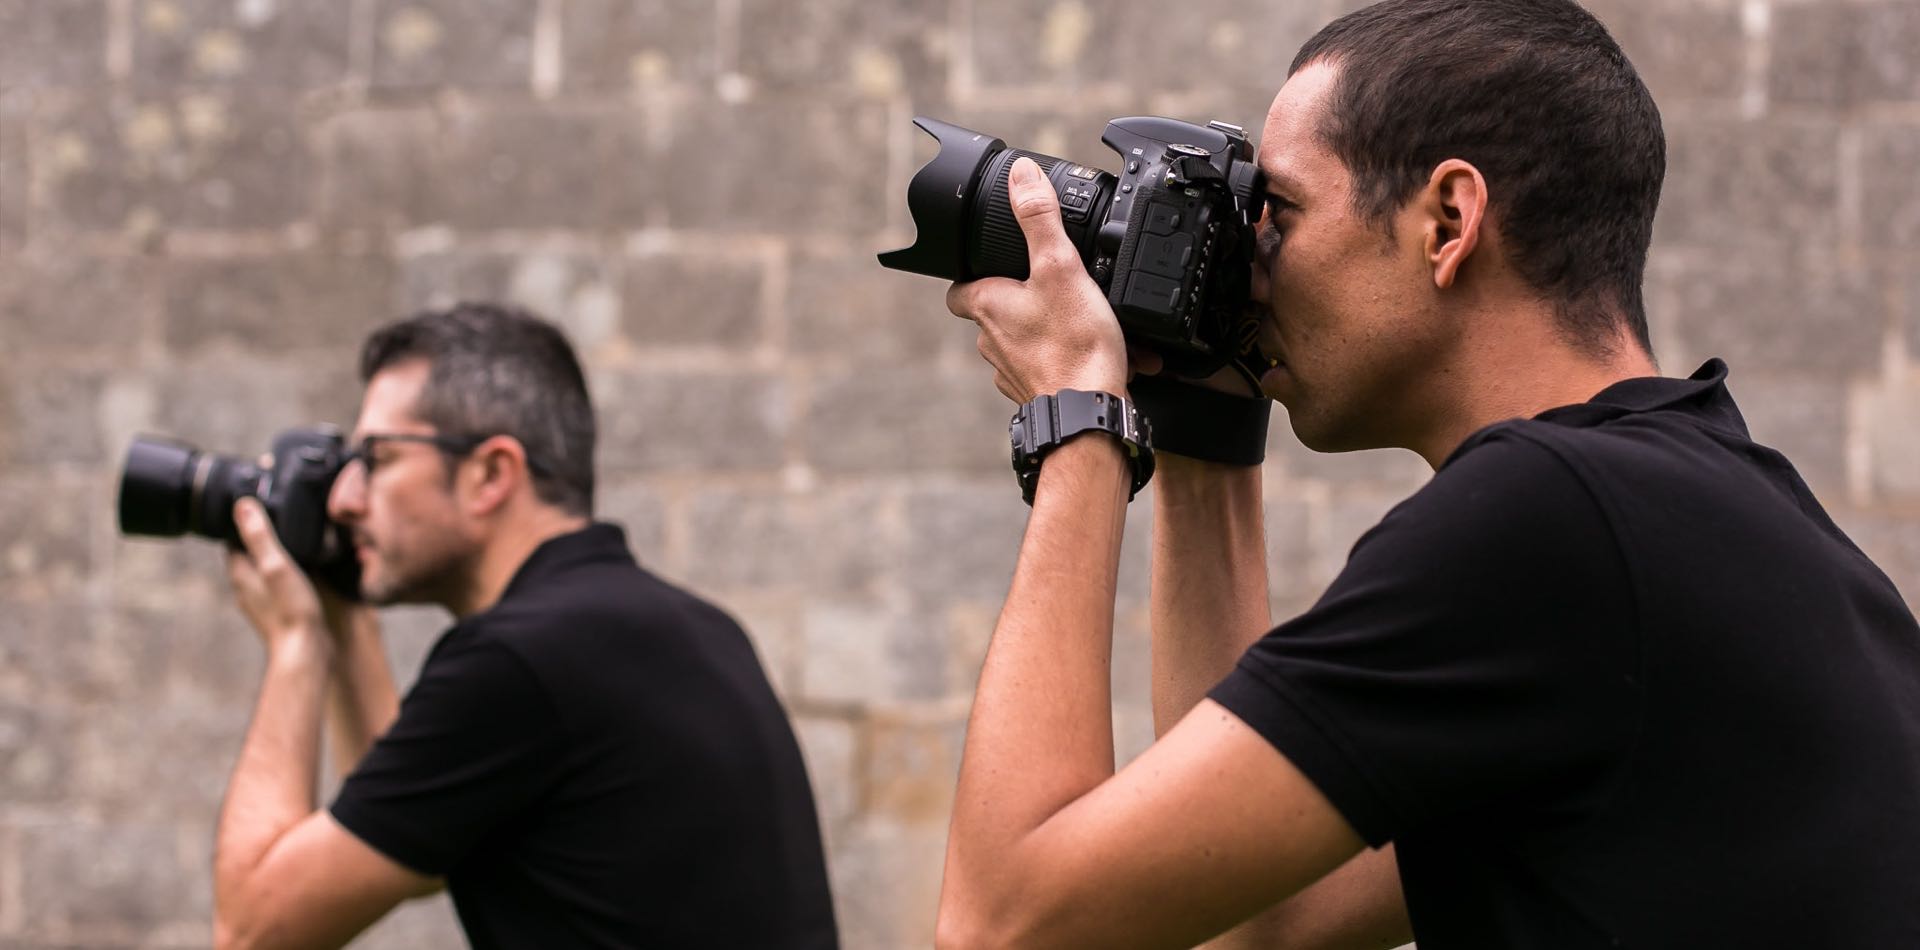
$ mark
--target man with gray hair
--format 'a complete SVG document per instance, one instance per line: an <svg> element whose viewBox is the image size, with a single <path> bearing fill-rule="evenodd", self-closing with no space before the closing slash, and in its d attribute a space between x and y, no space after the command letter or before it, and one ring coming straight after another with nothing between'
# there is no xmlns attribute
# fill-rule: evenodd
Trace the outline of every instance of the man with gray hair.
<svg viewBox="0 0 1920 950"><path fill-rule="evenodd" d="M794 734L742 630L721 611L638 567L618 526L592 521L594 415L573 349L555 328L520 309L467 303L388 325L366 341L360 367L366 387L351 458L331 489L329 515L350 530L361 565L361 606L317 590L286 557L261 506L245 499L234 514L247 548L229 557L235 596L268 648L262 692L222 810L215 859L216 944L223 946L340 946L403 900L447 886L474 947L600 947L673 946L834 947L836 938L814 803ZM405 701L397 703L371 604L438 603L457 619L433 648ZM330 694L336 751L347 778L329 810L314 807L320 724Z"/></svg>

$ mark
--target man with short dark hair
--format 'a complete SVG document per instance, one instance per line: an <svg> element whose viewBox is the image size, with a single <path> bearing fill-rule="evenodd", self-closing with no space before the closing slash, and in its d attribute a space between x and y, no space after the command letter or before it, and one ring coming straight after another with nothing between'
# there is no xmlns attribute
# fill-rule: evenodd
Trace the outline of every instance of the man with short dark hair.
<svg viewBox="0 0 1920 950"><path fill-rule="evenodd" d="M397 709L374 612L318 592L288 559L258 503L243 500L234 514L248 549L229 558L237 598L268 647L261 696L222 811L215 860L216 942L223 947L342 945L400 901L446 884L475 947L713 946L833 948L836 938L814 805L796 739L744 633L722 612L638 567L618 526L592 521L594 419L581 369L558 330L517 308L465 303L386 326L366 341L360 370L367 385L350 461L331 489L329 515L350 530L362 566L361 591L368 604L437 603L456 616ZM330 810L313 808L320 723L331 680L336 748L347 777Z"/></svg>
<svg viewBox="0 0 1920 950"><path fill-rule="evenodd" d="M1232 463L1264 440L1267 404L1134 373L1118 324L1061 227L1053 188L1022 158L1008 189L1030 249L1031 278L955 285L948 305L975 322L998 388L1019 403L1070 388L1139 398L1159 446L1151 588L1158 743L1114 773L1108 671L1115 576L1131 474L1121 442L1097 434L1064 442L1046 454L1011 589L979 680L949 839L939 930L943 946L1186 946L1228 931L1246 945L1451 948L1920 946L1920 628L1892 585L1831 522L1784 457L1751 441L1715 359L1686 380L1657 376L1639 292L1664 168L1664 138L1652 99L1605 28L1570 0L1390 0L1335 21L1302 49L1268 114L1259 155L1267 189L1253 284L1274 366L1260 382L1306 446L1324 451L1403 446L1435 467L1433 479L1358 540L1343 571L1311 610L1269 631L1258 464Z"/></svg>

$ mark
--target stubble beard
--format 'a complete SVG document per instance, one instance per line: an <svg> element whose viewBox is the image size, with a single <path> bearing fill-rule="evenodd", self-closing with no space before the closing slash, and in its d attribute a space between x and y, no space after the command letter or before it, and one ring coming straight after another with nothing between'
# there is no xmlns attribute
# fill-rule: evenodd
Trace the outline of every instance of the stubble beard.
<svg viewBox="0 0 1920 950"><path fill-rule="evenodd" d="M393 606L407 604L426 604L451 605L468 585L473 559L471 555L455 550L443 548L429 551L421 551L395 559L382 558L383 570L375 586L364 586L363 597L367 602L376 606Z"/></svg>

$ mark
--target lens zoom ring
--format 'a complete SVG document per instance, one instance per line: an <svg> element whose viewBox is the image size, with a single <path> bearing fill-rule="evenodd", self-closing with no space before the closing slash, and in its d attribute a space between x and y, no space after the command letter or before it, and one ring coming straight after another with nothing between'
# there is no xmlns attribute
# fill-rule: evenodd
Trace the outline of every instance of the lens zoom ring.
<svg viewBox="0 0 1920 950"><path fill-rule="evenodd" d="M976 277L1003 276L1025 279L1029 276L1029 253L1023 233L1009 203L1008 174L1015 159L1024 156L1034 160L1040 167L1043 175L1049 175L1060 159L1018 149L1010 149L997 158L990 170L992 180L983 198L979 225L975 230L975 248L972 256Z"/></svg>

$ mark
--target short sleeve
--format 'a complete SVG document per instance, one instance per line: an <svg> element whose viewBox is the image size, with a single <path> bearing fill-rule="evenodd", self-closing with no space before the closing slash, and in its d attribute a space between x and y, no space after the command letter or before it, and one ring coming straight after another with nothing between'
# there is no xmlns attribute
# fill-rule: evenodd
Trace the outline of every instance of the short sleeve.
<svg viewBox="0 0 1920 950"><path fill-rule="evenodd" d="M330 810L340 824L392 859L419 872L435 876L447 874L498 825L511 819L550 787L559 769L558 712L522 658L495 640L456 628L438 645L403 702L394 725L375 742L360 764L346 779Z"/></svg>
<svg viewBox="0 0 1920 950"><path fill-rule="evenodd" d="M1579 806L1603 787L1630 741L1638 714L1639 646L1632 582L1603 511L1557 450L1518 434L1497 432L1450 460L1421 491L1395 509L1356 544L1344 569L1315 607L1258 640L1210 696L1267 738L1322 791L1363 838L1375 847L1426 826L1486 812L1505 823Z"/></svg>

